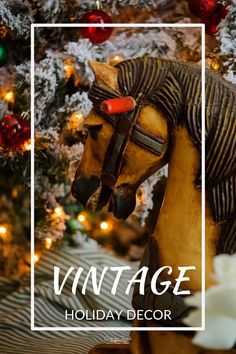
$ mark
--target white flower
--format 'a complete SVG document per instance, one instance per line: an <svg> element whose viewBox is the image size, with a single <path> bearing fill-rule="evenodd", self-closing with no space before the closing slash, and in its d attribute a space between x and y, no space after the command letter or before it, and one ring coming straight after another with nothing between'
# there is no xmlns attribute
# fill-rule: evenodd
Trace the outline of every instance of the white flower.
<svg viewBox="0 0 236 354"><path fill-rule="evenodd" d="M206 290L206 330L197 332L193 340L193 343L208 349L230 349L235 345L236 339L236 254L232 255L220 255L214 258L214 279L216 280L217 284ZM201 293L197 293L186 300L187 304L193 306L198 307L183 321L190 326L199 326L201 311Z"/></svg>
<svg viewBox="0 0 236 354"><path fill-rule="evenodd" d="M232 284L236 285L236 254L230 256L230 255L223 254L216 257L215 256L214 263L214 272L215 270L214 278L216 282L223 285L224 283L227 287L227 284ZM235 301L236 303L236 298Z"/></svg>

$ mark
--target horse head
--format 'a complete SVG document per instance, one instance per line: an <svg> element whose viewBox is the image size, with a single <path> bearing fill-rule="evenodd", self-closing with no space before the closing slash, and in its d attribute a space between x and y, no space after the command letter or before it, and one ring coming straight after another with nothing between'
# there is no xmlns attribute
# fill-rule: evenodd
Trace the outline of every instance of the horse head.
<svg viewBox="0 0 236 354"><path fill-rule="evenodd" d="M111 113L102 111L101 104L107 98L114 100L118 98L115 109L119 111L119 101L122 106L122 98L123 94L120 89L120 84L118 78L118 68L109 65L96 62L89 63L95 75L95 82L90 90L89 96L93 102L94 106L86 118L86 126L88 134L83 154L76 172L75 179L72 186L72 195L85 207L93 211L97 211L107 205L108 211L112 211L117 218L125 219L134 211L136 200L136 192L141 183L156 171L166 164L167 160L169 135L167 119L156 107L144 99L139 101L140 94L134 97L135 106L126 112Z"/></svg>

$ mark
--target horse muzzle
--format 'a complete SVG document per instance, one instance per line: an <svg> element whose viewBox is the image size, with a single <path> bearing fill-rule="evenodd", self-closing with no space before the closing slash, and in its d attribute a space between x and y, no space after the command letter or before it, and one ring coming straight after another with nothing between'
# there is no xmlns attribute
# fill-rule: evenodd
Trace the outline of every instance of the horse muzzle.
<svg viewBox="0 0 236 354"><path fill-rule="evenodd" d="M136 202L136 189L132 188L129 184L122 185L112 190L109 186L102 184L100 178L96 176L92 176L89 178L81 177L74 180L72 187L72 195L87 209L95 212L100 210L109 203L108 210L109 212L113 212L114 216L118 219L125 219L132 213L135 208Z"/></svg>
<svg viewBox="0 0 236 354"><path fill-rule="evenodd" d="M75 198L87 209L95 212L100 210L107 204L112 193L112 190L108 186L102 185L100 178L96 176L92 176L89 178L82 177L75 179L72 185L72 194L74 198Z"/></svg>
<svg viewBox="0 0 236 354"><path fill-rule="evenodd" d="M134 211L136 204L136 189L132 188L130 185L126 184L120 186L114 191L110 201L109 210L113 212L114 216L118 219L122 219L124 220L128 218L130 214Z"/></svg>

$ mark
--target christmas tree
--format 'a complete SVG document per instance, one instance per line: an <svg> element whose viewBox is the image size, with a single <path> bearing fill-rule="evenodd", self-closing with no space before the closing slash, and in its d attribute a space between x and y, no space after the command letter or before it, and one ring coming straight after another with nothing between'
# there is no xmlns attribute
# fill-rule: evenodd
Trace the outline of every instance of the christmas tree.
<svg viewBox="0 0 236 354"><path fill-rule="evenodd" d="M2 0L0 6L0 165L0 273L2 277L18 279L27 275L30 269L30 155L31 151L30 136L30 86L31 82L30 41L30 23L114 23L114 27L91 32L85 29L57 27L53 28L41 27L35 29L35 70L34 74L35 104L34 110L35 134L35 262L38 262L44 251L56 249L62 251L67 247L82 249L101 246L129 260L140 260L148 235L152 232L160 205L153 196L162 196L165 184L166 168L154 175L144 182L138 192L136 199L136 209L127 221L118 221L107 212L92 213L85 210L71 195L71 188L76 168L81 157L87 133L85 118L92 105L88 97L88 90L94 78L88 63L90 59L115 65L125 59L147 55L164 57L201 64L201 32L198 28L186 29L166 28L144 29L116 27L116 23L199 23L203 15L198 10L194 1L157 0L109 1L48 0L44 1ZM235 32L236 0L215 2L217 6L223 7L225 12L210 22L209 16L203 17L209 31L206 40L207 66L219 73L231 82L236 83Z"/></svg>
<svg viewBox="0 0 236 354"><path fill-rule="evenodd" d="M87 240L87 235L106 243L107 235L114 232L119 225L108 214L91 215L86 212L72 199L70 191L75 169L82 153L86 135L84 120L91 107L87 94L93 76L87 62L91 59L114 65L125 59L149 54L157 56L200 62L200 33L197 29L190 31L183 29L176 31L169 29L160 29L156 31L115 28L103 37L104 33L96 33L93 39L78 29L54 28L37 28L35 35L35 154L36 160L35 193L36 222L35 233L39 250L56 245L60 247L63 240L72 244ZM30 24L34 22L49 23L63 22L70 23L89 21L89 14L97 11L92 1L80 2L47 1L41 2L3 1L0 5L1 26L0 30L1 80L1 129L0 133L1 155L1 228L2 242L1 246L2 274L12 275L28 262L28 250L30 235L30 138L29 128L30 104ZM100 5L105 16L105 22L130 22L130 13L132 22L189 22L194 20L186 2L164 1L109 2L105 4L101 1ZM207 38L207 63L231 80L235 81L235 66L233 33L235 22L235 8L234 3L227 7L228 15L220 22L218 42L212 36ZM160 173L143 184L137 198L137 208L128 228L141 235L146 233L144 226L148 213L152 208L152 192Z"/></svg>

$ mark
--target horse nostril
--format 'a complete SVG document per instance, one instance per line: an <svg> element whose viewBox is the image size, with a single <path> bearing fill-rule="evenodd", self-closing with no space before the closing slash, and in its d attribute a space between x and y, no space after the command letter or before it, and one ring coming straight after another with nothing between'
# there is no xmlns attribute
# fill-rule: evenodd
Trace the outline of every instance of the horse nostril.
<svg viewBox="0 0 236 354"><path fill-rule="evenodd" d="M77 189L75 180L74 180L71 187L71 192L73 197L76 198L77 193Z"/></svg>
<svg viewBox="0 0 236 354"><path fill-rule="evenodd" d="M72 184L72 188L71 189L73 197L77 199L84 207L90 197L96 190L99 187L100 183L100 179L96 176L91 176L89 179L82 177L74 180Z"/></svg>
<svg viewBox="0 0 236 354"><path fill-rule="evenodd" d="M116 218L121 219L127 219L130 214L132 213L135 208L136 202L136 189L131 188L131 186L127 185L123 185L118 188L114 194L114 198L112 198L112 204L111 206L113 210L113 212Z"/></svg>
<svg viewBox="0 0 236 354"><path fill-rule="evenodd" d="M107 203L108 202L110 197L112 193L112 189L109 187L105 185L102 185L101 194L100 192L100 197L98 205L98 210L102 209Z"/></svg>

